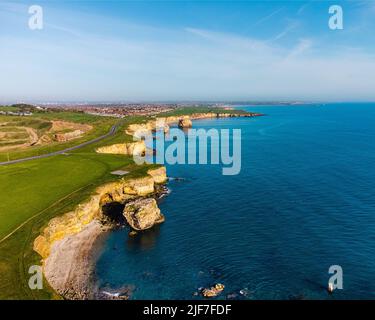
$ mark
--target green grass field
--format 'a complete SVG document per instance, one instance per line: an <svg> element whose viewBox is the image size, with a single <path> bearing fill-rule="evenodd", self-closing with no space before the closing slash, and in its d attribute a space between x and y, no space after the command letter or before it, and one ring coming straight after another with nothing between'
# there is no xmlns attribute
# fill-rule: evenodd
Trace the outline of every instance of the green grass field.
<svg viewBox="0 0 375 320"><path fill-rule="evenodd" d="M28 285L28 266L35 264L40 265L40 257L32 249L33 240L38 236L41 228L45 226L52 217L67 212L86 199L98 185L119 178L110 174L111 171L122 168L131 172L127 177L131 177L145 175L147 170L151 166L138 166L133 163L132 157L119 155L97 154L94 149L99 146L133 140L124 134L125 127L130 123L142 121L142 118L126 119L115 135L97 143L82 148L66 155L60 155L7 166L0 166L0 299L49 299L58 297L48 286L41 290L29 290ZM71 121L77 121L99 123L101 133L105 134L116 119L99 121L90 117L83 119L84 115L59 114L58 117ZM56 119L54 115L47 116ZM77 139L74 143L78 143Z"/></svg>
<svg viewBox="0 0 375 320"><path fill-rule="evenodd" d="M12 106L0 106L0 111L9 112L17 112L21 109L20 108Z"/></svg>
<svg viewBox="0 0 375 320"><path fill-rule="evenodd" d="M0 256L2 257L0 265L0 299L18 299L55 298L53 291L48 287L43 290L32 291L27 287L28 276L27 272L30 265L40 264L40 258L32 249L33 240L37 237L40 231L52 217L67 212L89 197L93 190L100 184L118 179L109 173L113 170L122 168L131 171L129 178L139 175L144 175L149 166L135 166L131 157L116 155L103 155L95 154L90 153L78 153L67 156L62 155L51 158L28 162L7 167L0 167L0 240Z"/></svg>
<svg viewBox="0 0 375 320"><path fill-rule="evenodd" d="M196 106L198 107L188 107L178 108L174 110L165 112L158 114L158 116L174 116L191 115L197 113L222 113L241 114L249 113L247 112L239 109L227 110L222 108L216 107Z"/></svg>

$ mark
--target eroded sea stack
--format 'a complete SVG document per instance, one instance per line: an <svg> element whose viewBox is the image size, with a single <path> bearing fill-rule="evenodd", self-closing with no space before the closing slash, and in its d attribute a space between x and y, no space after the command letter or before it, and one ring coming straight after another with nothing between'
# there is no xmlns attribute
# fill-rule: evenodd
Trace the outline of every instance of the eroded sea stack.
<svg viewBox="0 0 375 320"><path fill-rule="evenodd" d="M152 227L156 224L164 222L164 215L160 211L158 207L155 199L151 198L144 199L137 199L126 203L123 213L129 225L135 230L139 231L148 229Z"/></svg>

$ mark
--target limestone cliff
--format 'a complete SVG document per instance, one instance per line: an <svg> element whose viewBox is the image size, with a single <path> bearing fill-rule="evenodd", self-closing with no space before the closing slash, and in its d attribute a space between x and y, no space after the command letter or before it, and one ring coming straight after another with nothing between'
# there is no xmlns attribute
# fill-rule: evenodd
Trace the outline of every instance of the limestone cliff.
<svg viewBox="0 0 375 320"><path fill-rule="evenodd" d="M185 117L181 119L180 118L178 125L181 128L191 128L192 126L192 122L190 118L189 117Z"/></svg>
<svg viewBox="0 0 375 320"><path fill-rule="evenodd" d="M154 192L154 179L150 176L148 176L143 178L137 179L133 179L129 181L128 182L124 187L124 193L130 195L140 196L144 196Z"/></svg>
<svg viewBox="0 0 375 320"><path fill-rule="evenodd" d="M115 154L119 154L137 156L144 156L146 151L146 146L144 141L137 141L135 142L125 143L115 144L113 145L100 147L96 149L96 152L101 153Z"/></svg>
<svg viewBox="0 0 375 320"><path fill-rule="evenodd" d="M131 124L127 127L126 132L128 134L132 136L139 136L151 134L151 133L155 128L155 120L140 124Z"/></svg>
<svg viewBox="0 0 375 320"><path fill-rule="evenodd" d="M166 168L164 167L158 167L160 168L152 169L151 169L147 171L148 175L152 176L154 180L155 183L160 184L164 183L167 181Z"/></svg>
<svg viewBox="0 0 375 320"><path fill-rule="evenodd" d="M150 170L155 176L149 175L144 177L135 179L120 179L119 181L106 184L97 188L95 192L88 201L77 206L74 210L63 215L53 218L39 236L34 240L34 250L40 254L44 260L47 258L54 243L70 235L76 234L82 231L84 227L95 219L102 219L102 207L106 204L113 202L118 202L123 203L136 197L152 194L155 190L154 184L161 182L163 174L161 169L159 174L156 174L158 169Z"/></svg>
<svg viewBox="0 0 375 320"><path fill-rule="evenodd" d="M136 124L132 124L128 126L125 132L130 135L139 137L143 135L147 135L153 133L151 132L157 129L161 129L165 132L169 132L169 125L173 124L177 124L184 128L187 128L192 126L191 120L199 119L212 118L240 117L252 117L259 116L262 114L252 113L224 113L208 112L206 113L195 113L188 116L177 116L157 117L144 123Z"/></svg>
<svg viewBox="0 0 375 320"><path fill-rule="evenodd" d="M156 118L155 122L155 126L154 130L163 130L165 133L169 132L169 127L167 119L164 117L158 117L160 118Z"/></svg>

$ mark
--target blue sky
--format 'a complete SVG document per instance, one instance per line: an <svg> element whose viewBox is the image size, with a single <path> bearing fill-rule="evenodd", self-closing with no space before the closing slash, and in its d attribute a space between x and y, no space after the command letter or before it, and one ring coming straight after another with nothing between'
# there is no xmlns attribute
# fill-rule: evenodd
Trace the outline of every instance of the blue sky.
<svg viewBox="0 0 375 320"><path fill-rule="evenodd" d="M0 1L0 101L95 101L240 100L375 101L375 1L139 1L34 1L30 2L24 1ZM344 30L332 30L328 28L328 7L333 4L341 5L344 13ZM44 29L31 31L28 26L28 6L37 4L43 7Z"/></svg>

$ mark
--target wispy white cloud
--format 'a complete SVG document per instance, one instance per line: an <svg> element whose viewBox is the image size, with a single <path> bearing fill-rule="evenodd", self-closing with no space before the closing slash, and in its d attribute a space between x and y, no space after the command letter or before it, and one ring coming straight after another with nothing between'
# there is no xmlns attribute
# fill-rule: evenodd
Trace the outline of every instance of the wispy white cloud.
<svg viewBox="0 0 375 320"><path fill-rule="evenodd" d="M358 48L342 47L336 51L328 52L312 39L306 38L290 40L295 45L283 46L282 41L271 41L192 27L183 29L167 29L116 21L116 27L119 33L105 32L114 25L100 19L102 25L89 31L61 21L39 33L26 33L14 38L0 33L0 72L9 76L0 78L1 99L101 100L146 99L305 99L333 100L338 99L375 99L375 57ZM297 26L290 20L288 27L275 38L280 39ZM67 37L61 37L61 33L65 33Z"/></svg>
<svg viewBox="0 0 375 320"><path fill-rule="evenodd" d="M300 24L301 23L297 20L289 20L286 27L273 38L272 37L271 41L276 41L283 38L288 35L291 31L297 28Z"/></svg>
<svg viewBox="0 0 375 320"><path fill-rule="evenodd" d="M269 14L258 20L253 26L258 26L264 23L269 20L276 15L281 12L284 8L282 7L280 7Z"/></svg>
<svg viewBox="0 0 375 320"><path fill-rule="evenodd" d="M302 14L305 10L311 3L313 1L309 1L300 6L298 10L297 11L297 15L298 15Z"/></svg>
<svg viewBox="0 0 375 320"><path fill-rule="evenodd" d="M297 46L293 48L291 54L290 52L289 57L294 57L301 54L306 51L312 47L312 41L309 39L301 39L297 45Z"/></svg>

